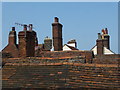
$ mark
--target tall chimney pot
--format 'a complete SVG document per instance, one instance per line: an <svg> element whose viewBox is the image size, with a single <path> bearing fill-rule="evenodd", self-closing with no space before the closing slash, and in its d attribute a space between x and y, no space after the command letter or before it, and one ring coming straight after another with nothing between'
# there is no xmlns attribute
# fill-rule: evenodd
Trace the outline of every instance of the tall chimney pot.
<svg viewBox="0 0 120 90"><path fill-rule="evenodd" d="M27 25L24 25L24 30L27 31Z"/></svg>
<svg viewBox="0 0 120 90"><path fill-rule="evenodd" d="M54 22L59 22L59 20L56 16L54 19Z"/></svg>
<svg viewBox="0 0 120 90"><path fill-rule="evenodd" d="M108 31L106 27L105 30L106 34L108 34Z"/></svg>
<svg viewBox="0 0 120 90"><path fill-rule="evenodd" d="M98 33L98 39L101 40L102 38L101 39L101 35L102 34Z"/></svg>
<svg viewBox="0 0 120 90"><path fill-rule="evenodd" d="M102 34L105 34L105 30L103 28L102 30Z"/></svg>
<svg viewBox="0 0 120 90"><path fill-rule="evenodd" d="M15 31L15 27L12 27L12 31Z"/></svg>
<svg viewBox="0 0 120 90"><path fill-rule="evenodd" d="M33 26L32 24L29 24L29 30L32 30Z"/></svg>

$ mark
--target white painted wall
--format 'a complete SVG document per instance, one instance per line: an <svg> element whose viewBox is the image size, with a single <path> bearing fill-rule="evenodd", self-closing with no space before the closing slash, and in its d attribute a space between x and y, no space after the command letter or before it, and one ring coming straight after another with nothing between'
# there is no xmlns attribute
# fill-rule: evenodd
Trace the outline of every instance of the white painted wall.
<svg viewBox="0 0 120 90"><path fill-rule="evenodd" d="M63 51L67 51L71 50L68 46L64 45L63 47Z"/></svg>
<svg viewBox="0 0 120 90"><path fill-rule="evenodd" d="M105 47L104 48L104 54L114 54L114 53L110 51L110 50Z"/></svg>
<svg viewBox="0 0 120 90"><path fill-rule="evenodd" d="M97 56L97 46L95 46L92 50L95 56L96 54Z"/></svg>
<svg viewBox="0 0 120 90"><path fill-rule="evenodd" d="M114 54L114 53L105 47L104 48L104 54ZM95 46L92 50L95 56L96 54L97 56L97 46Z"/></svg>

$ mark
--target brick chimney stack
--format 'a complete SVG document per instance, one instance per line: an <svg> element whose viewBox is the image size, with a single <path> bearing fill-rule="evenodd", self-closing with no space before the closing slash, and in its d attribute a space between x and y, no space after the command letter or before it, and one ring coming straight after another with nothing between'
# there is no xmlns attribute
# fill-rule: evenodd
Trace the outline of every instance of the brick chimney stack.
<svg viewBox="0 0 120 90"><path fill-rule="evenodd" d="M103 55L104 53L103 41L102 40L98 40L96 41L97 43L97 55Z"/></svg>
<svg viewBox="0 0 120 90"><path fill-rule="evenodd" d="M12 27L12 31L10 31L9 36L9 44L15 44L16 46L16 34L15 27Z"/></svg>
<svg viewBox="0 0 120 90"><path fill-rule="evenodd" d="M54 23L52 23L52 31L53 41L54 51L62 51L62 46L63 48L62 43L62 24L59 23L59 20L56 16L54 19Z"/></svg>
<svg viewBox="0 0 120 90"><path fill-rule="evenodd" d="M10 55L6 56L7 57L16 57L14 58L18 57L18 49L16 41L16 36L17 38L16 34L15 27L12 27L12 29L9 33L8 40L8 44L2 51L2 53L6 53Z"/></svg>
<svg viewBox="0 0 120 90"><path fill-rule="evenodd" d="M97 55L103 55L104 54L104 50L103 41L101 37L100 33L98 33L98 39L96 40L97 46Z"/></svg>
<svg viewBox="0 0 120 90"><path fill-rule="evenodd" d="M27 25L24 25L24 30L19 32L18 36L19 38L19 57L31 57L35 56L35 42L36 36L36 32L34 31L27 30Z"/></svg>
<svg viewBox="0 0 120 90"><path fill-rule="evenodd" d="M104 47L107 47L105 48L110 49L110 45L109 41L110 35L109 37L107 28L103 29L102 30L102 36L99 32L98 35L98 39L96 40L97 46L97 55L101 55L104 54Z"/></svg>

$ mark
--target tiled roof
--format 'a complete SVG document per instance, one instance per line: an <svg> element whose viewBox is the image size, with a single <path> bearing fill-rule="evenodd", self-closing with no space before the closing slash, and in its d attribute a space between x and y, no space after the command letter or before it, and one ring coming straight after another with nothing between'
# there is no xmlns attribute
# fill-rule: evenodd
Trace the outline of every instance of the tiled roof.
<svg viewBox="0 0 120 90"><path fill-rule="evenodd" d="M113 88L115 89L120 88L117 80L118 78L118 73L117 69L119 69L115 66L108 65L108 67L105 65L103 66L95 64L85 64L73 63L70 66L68 62L65 63L65 61L62 66L62 64L56 65L34 65L36 64L30 65L9 65L5 65L2 70L2 87L4 88L40 88L36 90L38 90L41 88L53 89L57 88L95 88L99 88L97 89L103 88L101 89L107 88L106 90L110 89L108 88ZM101 69L102 66L102 71ZM8 90L10 89L5 89ZM35 90L37 89L32 89ZM113 75L114 73L114 77ZM112 76L112 80L111 78ZM27 89L23 89L25 90ZM80 89L82 90L84 89Z"/></svg>

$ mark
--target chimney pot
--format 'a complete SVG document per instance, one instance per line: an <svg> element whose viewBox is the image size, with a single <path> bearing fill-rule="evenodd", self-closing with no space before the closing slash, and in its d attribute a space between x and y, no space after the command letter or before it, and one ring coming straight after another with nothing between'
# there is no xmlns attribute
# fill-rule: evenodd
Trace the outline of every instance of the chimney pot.
<svg viewBox="0 0 120 90"><path fill-rule="evenodd" d="M27 25L24 25L24 30L27 31Z"/></svg>
<svg viewBox="0 0 120 90"><path fill-rule="evenodd" d="M32 30L33 26L32 24L29 24L29 30Z"/></svg>
<svg viewBox="0 0 120 90"><path fill-rule="evenodd" d="M98 33L98 39L101 40L102 38L101 39L101 35L102 34Z"/></svg>
<svg viewBox="0 0 120 90"><path fill-rule="evenodd" d="M105 30L106 34L108 34L108 31L106 27Z"/></svg>
<svg viewBox="0 0 120 90"><path fill-rule="evenodd" d="M12 27L12 31L15 31L15 27Z"/></svg>
<svg viewBox="0 0 120 90"><path fill-rule="evenodd" d="M105 34L105 30L103 28L102 30L102 34Z"/></svg>
<svg viewBox="0 0 120 90"><path fill-rule="evenodd" d="M56 16L54 19L54 22L59 22L59 20Z"/></svg>

